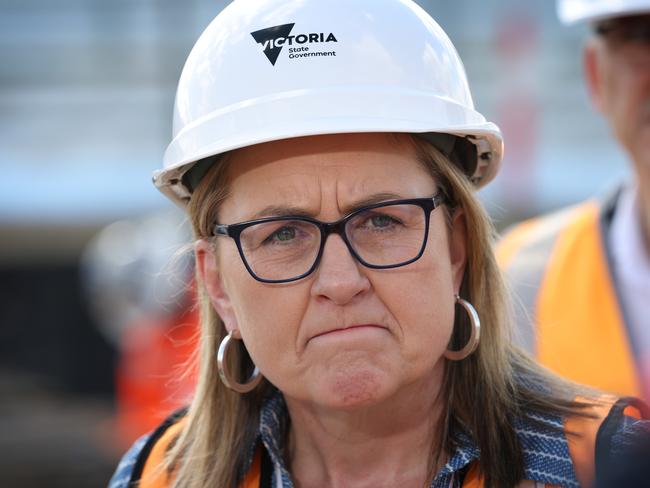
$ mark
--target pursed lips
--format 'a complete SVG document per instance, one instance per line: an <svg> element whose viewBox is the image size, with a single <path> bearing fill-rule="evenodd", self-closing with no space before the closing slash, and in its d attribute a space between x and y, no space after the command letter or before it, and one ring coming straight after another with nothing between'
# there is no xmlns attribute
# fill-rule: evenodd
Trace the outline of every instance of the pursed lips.
<svg viewBox="0 0 650 488"><path fill-rule="evenodd" d="M325 330L314 335L309 338L307 342L309 342L314 339L330 334L339 332L343 332L355 329L368 328L381 329L388 330L388 328L382 325L370 323L364 324L354 324L346 326L329 329Z"/></svg>

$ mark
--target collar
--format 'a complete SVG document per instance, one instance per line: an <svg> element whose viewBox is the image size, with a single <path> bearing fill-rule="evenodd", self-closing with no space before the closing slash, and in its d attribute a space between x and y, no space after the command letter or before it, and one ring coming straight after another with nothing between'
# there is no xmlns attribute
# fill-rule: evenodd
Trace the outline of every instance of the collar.
<svg viewBox="0 0 650 488"><path fill-rule="evenodd" d="M548 484L554 484L571 488L579 486L570 456L561 418L530 413L526 419L515 421L514 426L520 441L523 452L526 479ZM250 466L256 446L261 442L268 454L278 475L278 483L272 488L294 488L283 458L284 439L288 420L288 413L284 399L281 393L275 390L265 402L261 410L257 441L249 449L248 467ZM436 475L429 488L461 488L460 472L467 466L480 458L480 450L467 432L460 432L455 435L456 447L446 463Z"/></svg>

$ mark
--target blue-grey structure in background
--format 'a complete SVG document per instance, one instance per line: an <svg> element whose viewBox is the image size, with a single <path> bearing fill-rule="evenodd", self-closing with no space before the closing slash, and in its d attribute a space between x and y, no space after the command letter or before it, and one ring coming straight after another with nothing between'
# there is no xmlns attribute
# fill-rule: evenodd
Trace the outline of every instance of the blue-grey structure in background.
<svg viewBox="0 0 650 488"><path fill-rule="evenodd" d="M171 116L175 86L187 53L203 28L229 2L200 0L171 1L47 0L0 0L0 172L0 225L71 222L91 225L150 212L170 205L153 187L150 180L152 170L160 166L164 150L171 137ZM562 27L556 19L554 3L547 0L423 1L419 3L433 15L452 38L464 61L477 107L489 118L500 124L506 139L506 156L503 173L483 193L484 201L498 219L507 220L563 205L603 191L627 173L623 155L606 134L608 128L589 105L580 70L580 48L584 31Z"/></svg>

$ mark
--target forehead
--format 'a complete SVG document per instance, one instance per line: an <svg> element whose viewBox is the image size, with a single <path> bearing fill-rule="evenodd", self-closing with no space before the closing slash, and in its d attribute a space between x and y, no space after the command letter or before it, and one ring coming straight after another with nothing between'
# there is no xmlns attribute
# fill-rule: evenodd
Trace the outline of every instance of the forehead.
<svg viewBox="0 0 650 488"><path fill-rule="evenodd" d="M261 144L234 151L228 159L228 176L230 195L239 201L243 195L248 200L266 199L285 200L309 200L309 195L317 191L319 195L332 192L339 199L363 197L366 192L403 192L407 196L426 196L436 185L423 164L417 157L415 147L407 134L367 134L342 134L305 137Z"/></svg>

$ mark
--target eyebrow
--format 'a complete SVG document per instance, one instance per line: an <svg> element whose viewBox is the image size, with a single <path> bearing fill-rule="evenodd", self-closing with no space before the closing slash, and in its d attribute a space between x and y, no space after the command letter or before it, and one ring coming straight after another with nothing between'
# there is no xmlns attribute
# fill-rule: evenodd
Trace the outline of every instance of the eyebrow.
<svg viewBox="0 0 650 488"><path fill-rule="evenodd" d="M300 216L311 217L312 213L305 210L299 207L291 206L286 206L270 205L255 213L250 220L268 217Z"/></svg>
<svg viewBox="0 0 650 488"><path fill-rule="evenodd" d="M366 206L393 200L397 200L406 198L402 195L388 192L380 192L363 198L343 207L342 210L343 215L347 215L352 212Z"/></svg>
<svg viewBox="0 0 650 488"><path fill-rule="evenodd" d="M257 212L252 216L251 220L272 216L275 217L295 216L314 217L313 213L299 207L289 205L285 206L279 205L270 205ZM389 192L380 192L365 197L359 200L352 202L341 209L344 216L366 206L387 201L406 198L401 195Z"/></svg>

